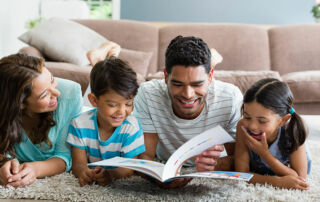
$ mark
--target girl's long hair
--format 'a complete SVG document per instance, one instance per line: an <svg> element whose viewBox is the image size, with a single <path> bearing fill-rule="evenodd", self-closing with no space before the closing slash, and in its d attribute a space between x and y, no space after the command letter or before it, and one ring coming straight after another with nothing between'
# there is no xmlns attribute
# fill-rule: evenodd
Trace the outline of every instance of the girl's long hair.
<svg viewBox="0 0 320 202"><path fill-rule="evenodd" d="M260 104L282 117L289 113L291 108L293 107L293 97L291 92L289 88L285 83L273 78L267 78L258 81L247 90L244 96L244 103L249 103L255 101ZM306 139L307 135L307 130L305 126L301 117L295 112L293 112L284 133L280 136L279 145L280 150L286 154L289 154L298 149L298 147L304 143Z"/></svg>
<svg viewBox="0 0 320 202"><path fill-rule="evenodd" d="M42 72L44 64L43 59L22 54L15 54L2 58L0 61L0 105L0 164L9 159L8 156L15 157L14 146L21 141L23 129L22 120L22 116L24 113L22 109L23 104L27 105L26 100L31 94L33 80ZM34 144L38 144L44 141L46 143L51 147L51 143L48 134L49 128L55 125L52 112L48 112L39 114L40 118L40 122L28 135Z"/></svg>

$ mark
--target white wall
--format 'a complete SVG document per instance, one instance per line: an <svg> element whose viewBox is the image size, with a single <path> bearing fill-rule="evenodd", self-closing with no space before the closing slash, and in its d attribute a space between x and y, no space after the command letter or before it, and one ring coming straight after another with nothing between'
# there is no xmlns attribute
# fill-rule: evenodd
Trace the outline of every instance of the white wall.
<svg viewBox="0 0 320 202"><path fill-rule="evenodd" d="M25 24L28 20L33 19L38 17L38 8L39 0L0 0L0 57L15 53L22 47L26 45L20 41L16 38L26 31Z"/></svg>
<svg viewBox="0 0 320 202"><path fill-rule="evenodd" d="M89 18L89 13L90 11L87 5L83 1L77 0L67 0L69 1L61 0L0 0L0 58L1 58L10 54L17 53L19 49L27 45L20 41L19 41L18 37L22 34L27 31L25 26L27 21L35 19L39 17L41 12L41 16L47 18L53 17L76 18ZM40 13L40 8L42 9Z"/></svg>

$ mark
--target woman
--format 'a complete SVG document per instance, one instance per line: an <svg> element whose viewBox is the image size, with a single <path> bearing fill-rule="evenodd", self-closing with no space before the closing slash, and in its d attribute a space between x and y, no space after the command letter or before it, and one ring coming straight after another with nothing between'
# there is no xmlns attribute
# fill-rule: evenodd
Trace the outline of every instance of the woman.
<svg viewBox="0 0 320 202"><path fill-rule="evenodd" d="M18 187L30 185L38 178L55 175L70 170L71 164L71 151L66 142L68 127L72 118L81 111L82 103L80 85L68 80L54 78L53 76L44 65L43 59L38 58L21 54L16 54L1 58L0 63L0 98L0 167L0 184L8 186Z"/></svg>

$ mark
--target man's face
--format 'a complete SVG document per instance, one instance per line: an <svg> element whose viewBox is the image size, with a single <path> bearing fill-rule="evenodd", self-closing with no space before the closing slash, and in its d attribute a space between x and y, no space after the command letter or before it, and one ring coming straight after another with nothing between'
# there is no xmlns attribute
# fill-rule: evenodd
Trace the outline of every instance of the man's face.
<svg viewBox="0 0 320 202"><path fill-rule="evenodd" d="M186 67L182 65L177 65L172 68L171 74L169 76L165 71L165 79L168 89L172 103L173 110L175 115L183 119L193 119L197 117L201 112L205 104L205 100L211 80L205 70L205 67L201 65L199 66L194 66Z"/></svg>

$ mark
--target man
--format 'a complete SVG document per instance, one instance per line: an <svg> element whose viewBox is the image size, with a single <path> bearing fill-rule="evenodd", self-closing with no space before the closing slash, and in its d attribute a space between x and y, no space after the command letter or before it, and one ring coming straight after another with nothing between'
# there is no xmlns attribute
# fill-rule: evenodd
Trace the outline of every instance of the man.
<svg viewBox="0 0 320 202"><path fill-rule="evenodd" d="M144 131L146 151L138 157L144 159L153 160L155 155L162 160L168 160L171 154L176 150L184 143L193 137L210 128L220 125L231 134L235 136L236 125L240 117L240 109L242 102L242 95L239 89L233 85L219 81L213 80L213 68L211 64L211 53L207 45L202 39L194 37L186 37L178 36L172 40L167 49L164 74L165 80L152 80L141 84L134 102L134 114L139 120ZM214 170L221 152L224 150L223 145L216 145L195 158L195 163L198 171L203 171ZM181 180L171 183L170 187L180 186L186 184L189 180ZM188 162L191 166L194 162Z"/></svg>

